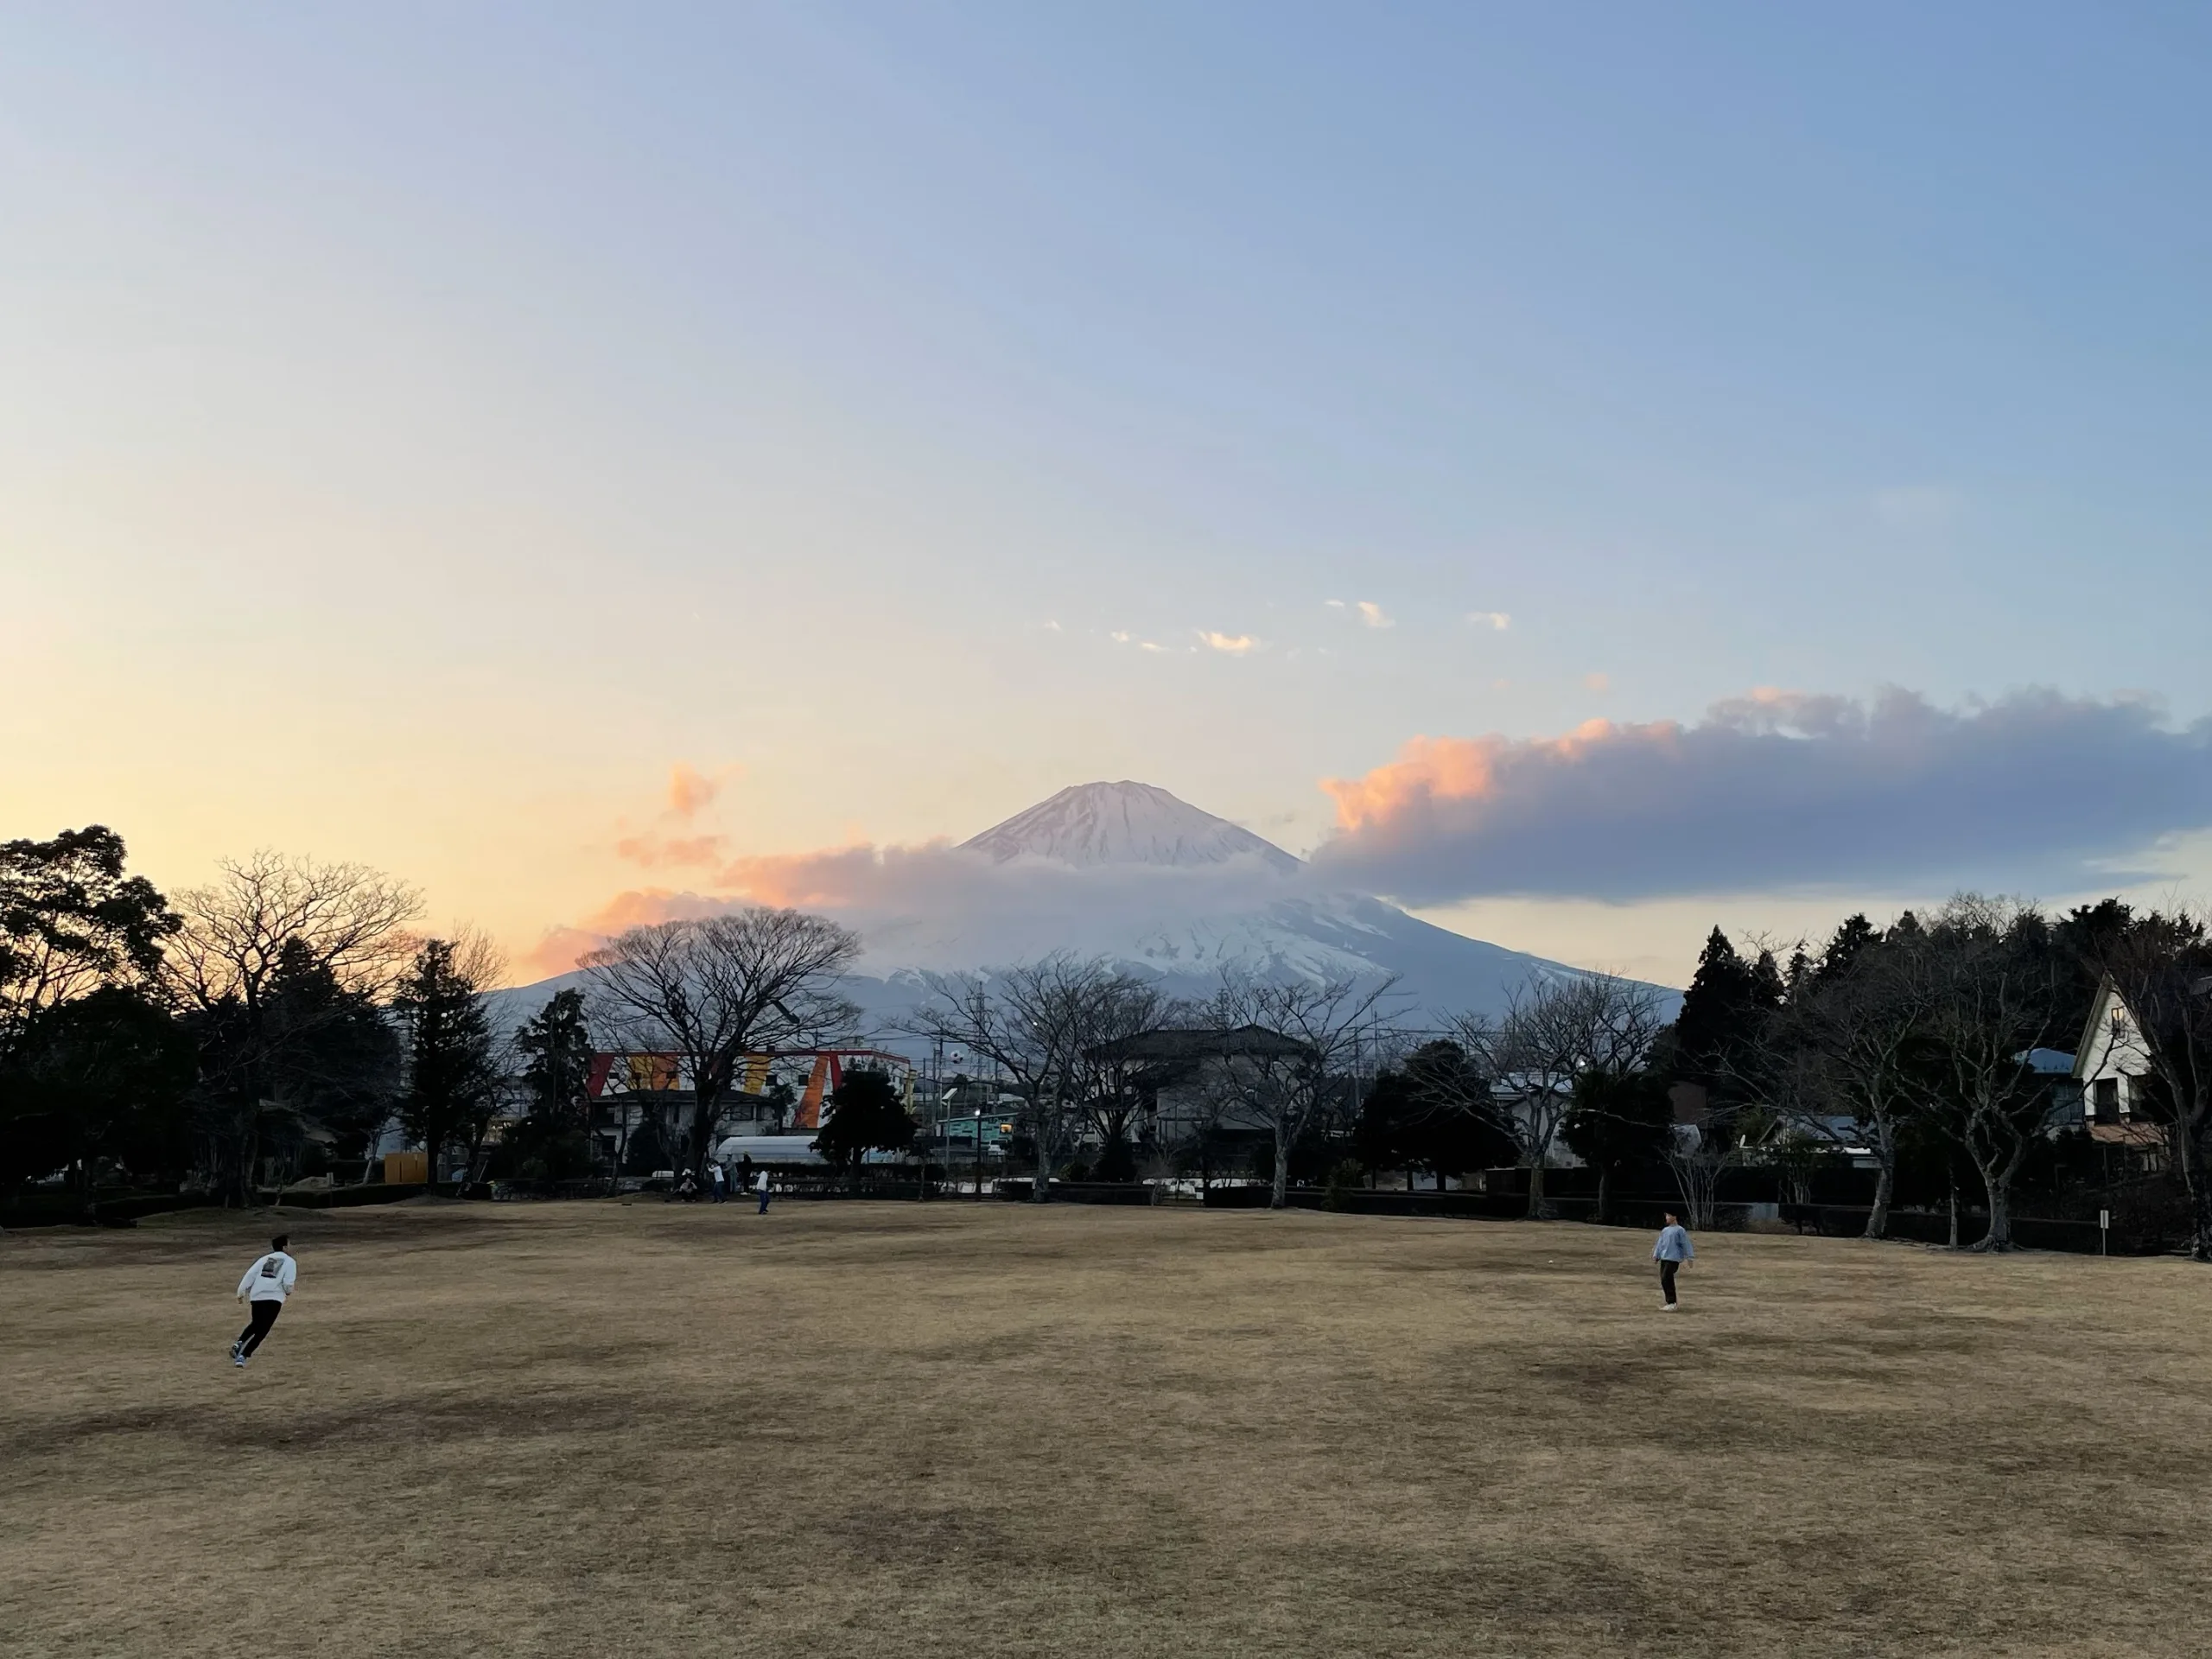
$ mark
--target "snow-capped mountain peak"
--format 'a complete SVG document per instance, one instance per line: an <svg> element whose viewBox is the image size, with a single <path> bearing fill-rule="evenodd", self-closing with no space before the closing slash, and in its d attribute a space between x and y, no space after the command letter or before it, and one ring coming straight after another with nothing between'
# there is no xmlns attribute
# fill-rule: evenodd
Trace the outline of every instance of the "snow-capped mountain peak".
<svg viewBox="0 0 2212 1659"><path fill-rule="evenodd" d="M1254 833L1196 807L1155 786L1126 780L1072 785L971 838L963 846L1001 863L1027 855L1079 867L1114 864L1141 864L1192 868L1252 855L1287 874L1301 868L1300 861Z"/></svg>

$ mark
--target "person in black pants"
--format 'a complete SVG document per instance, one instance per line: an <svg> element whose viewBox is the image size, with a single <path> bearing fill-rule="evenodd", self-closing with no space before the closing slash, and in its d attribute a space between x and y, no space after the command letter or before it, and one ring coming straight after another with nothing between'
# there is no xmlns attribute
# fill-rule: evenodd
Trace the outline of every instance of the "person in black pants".
<svg viewBox="0 0 2212 1659"><path fill-rule="evenodd" d="M271 1239L271 1249L250 1266L238 1287L238 1298L249 1303L250 1322L232 1345L231 1357L235 1366L244 1369L255 1351L269 1334L286 1300L296 1286L297 1263L288 1253L289 1236L281 1234Z"/></svg>
<svg viewBox="0 0 2212 1659"><path fill-rule="evenodd" d="M1676 1276L1681 1268L1694 1258L1695 1251L1686 1230L1680 1225L1677 1216L1670 1211L1664 1214L1665 1225L1653 1249L1653 1258L1658 1262L1662 1299L1662 1311L1677 1311Z"/></svg>

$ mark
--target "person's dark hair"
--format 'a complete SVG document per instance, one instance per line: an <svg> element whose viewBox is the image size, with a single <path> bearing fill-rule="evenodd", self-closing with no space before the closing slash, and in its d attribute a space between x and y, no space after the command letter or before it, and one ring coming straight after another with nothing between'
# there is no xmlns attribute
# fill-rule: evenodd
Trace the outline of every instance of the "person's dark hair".
<svg viewBox="0 0 2212 1659"><path fill-rule="evenodd" d="M289 1242L289 1235L281 1233L273 1236L271 1240L272 1249L281 1251L287 1248Z"/></svg>
<svg viewBox="0 0 2212 1659"><path fill-rule="evenodd" d="M1663 1218L1669 1224L1677 1224L1680 1218L1677 1212L1669 1210L1662 1211Z"/></svg>

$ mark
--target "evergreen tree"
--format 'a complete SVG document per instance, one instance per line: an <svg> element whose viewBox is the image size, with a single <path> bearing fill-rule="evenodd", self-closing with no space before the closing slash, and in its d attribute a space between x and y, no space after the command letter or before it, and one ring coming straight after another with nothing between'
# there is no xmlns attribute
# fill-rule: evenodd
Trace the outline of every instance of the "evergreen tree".
<svg viewBox="0 0 2212 1659"><path fill-rule="evenodd" d="M1750 1013L1753 1018L1773 1012L1783 1006L1787 998L1787 987L1771 950L1763 948L1752 968L1750 982Z"/></svg>
<svg viewBox="0 0 2212 1659"><path fill-rule="evenodd" d="M102 1162L119 1164L137 1177L179 1169L188 1159L184 1101L194 1071L191 1035L170 1014L135 987L110 986L41 1009L26 1023L0 1069L0 1191L63 1168L71 1172L71 1185L88 1198Z"/></svg>
<svg viewBox="0 0 2212 1659"><path fill-rule="evenodd" d="M1673 1132L1674 1111L1665 1076L1648 1069L1626 1072L1592 1070L1576 1078L1573 1106L1561 1128L1570 1151L1599 1172L1598 1220L1610 1221L1611 1183L1618 1174L1660 1164Z"/></svg>
<svg viewBox="0 0 2212 1659"><path fill-rule="evenodd" d="M530 1095L531 1116L563 1127L580 1127L593 1051L582 991L572 988L559 992L516 1033L515 1046L525 1061L521 1076Z"/></svg>
<svg viewBox="0 0 2212 1659"><path fill-rule="evenodd" d="M426 1150L435 1183L441 1154L457 1139L470 1141L473 1152L480 1143L496 1100L497 1073L490 1033L478 988L457 965L454 944L433 938L425 942L392 998L392 1007L406 1033L407 1083L399 1109L402 1123Z"/></svg>
<svg viewBox="0 0 2212 1659"><path fill-rule="evenodd" d="M528 1179L556 1180L589 1173L592 1160L588 1135L587 1093L593 1049L581 991L571 988L557 993L516 1035L515 1046L524 1063L521 1075L531 1100L526 1117L511 1132L516 1173Z"/></svg>
<svg viewBox="0 0 2212 1659"><path fill-rule="evenodd" d="M267 1093L300 1123L325 1130L344 1157L365 1156L372 1137L391 1116L402 1066L397 1037L368 993L345 988L333 970L299 939L292 939L281 950L265 995L268 1052L264 1073Z"/></svg>
<svg viewBox="0 0 2212 1659"><path fill-rule="evenodd" d="M1710 933L1673 1028L1672 1066L1679 1077L1717 1090L1723 1088L1757 1037L1759 1015L1781 1003L1781 979L1770 952L1762 951L1758 965L1746 963L1723 931L1716 925Z"/></svg>
<svg viewBox="0 0 2212 1659"><path fill-rule="evenodd" d="M830 1097L832 1110L811 1146L842 1172L859 1167L868 1150L902 1152L912 1148L918 1130L894 1084L887 1073L873 1069L849 1071Z"/></svg>
<svg viewBox="0 0 2212 1659"><path fill-rule="evenodd" d="M1823 982L1846 975L1863 951L1879 941L1881 936L1862 912L1852 915L1840 924L1821 954L1816 974Z"/></svg>
<svg viewBox="0 0 2212 1659"><path fill-rule="evenodd" d="M101 825L92 825L41 842L24 839L0 842L0 1058L37 1013L107 986L146 984L161 969L162 942L175 933L180 923L165 899L144 878L124 876L125 845L121 836Z"/></svg>

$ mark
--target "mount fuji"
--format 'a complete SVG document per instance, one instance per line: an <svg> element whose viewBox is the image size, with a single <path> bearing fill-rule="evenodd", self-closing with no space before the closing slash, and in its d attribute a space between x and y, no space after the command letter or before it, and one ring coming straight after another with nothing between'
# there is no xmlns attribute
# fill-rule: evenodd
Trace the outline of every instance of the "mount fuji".
<svg viewBox="0 0 2212 1659"><path fill-rule="evenodd" d="M987 969L1059 951L1105 958L1157 978L1170 995L1197 998L1210 993L1225 967L1259 977L1370 980L1395 974L1412 1018L1459 1012L1500 1013L1517 988L1532 980L1580 976L1581 970L1431 925L1376 896L1328 887L1304 861L1254 833L1150 785L1126 780L1073 785L957 845L893 849L864 863L859 880L804 905L853 926L864 939L864 957L845 988L877 1033L894 1033L927 990L931 973ZM499 995L501 1015L519 1020L579 973Z"/></svg>
<svg viewBox="0 0 2212 1659"><path fill-rule="evenodd" d="M1251 856L1287 874L1301 869L1301 861L1240 826L1198 809L1156 786L1126 780L1071 786L962 843L964 849L983 854L997 864L1024 857L1052 860L1078 867L1115 864L1141 864L1190 868Z"/></svg>

